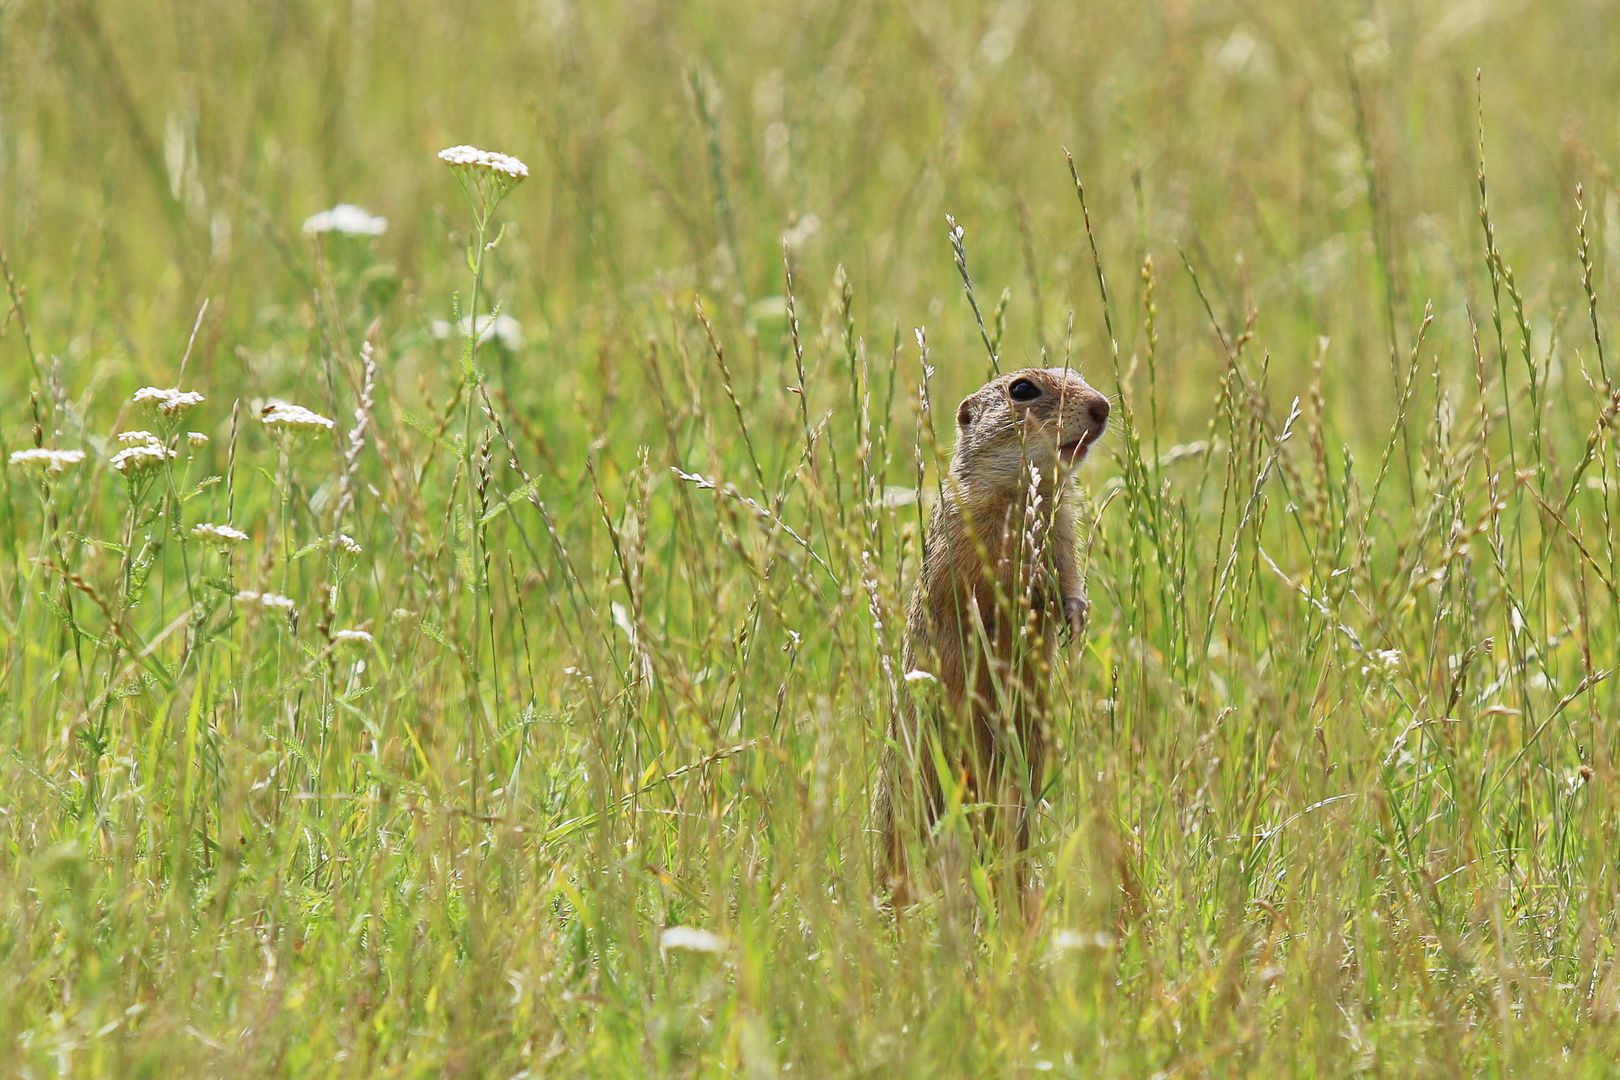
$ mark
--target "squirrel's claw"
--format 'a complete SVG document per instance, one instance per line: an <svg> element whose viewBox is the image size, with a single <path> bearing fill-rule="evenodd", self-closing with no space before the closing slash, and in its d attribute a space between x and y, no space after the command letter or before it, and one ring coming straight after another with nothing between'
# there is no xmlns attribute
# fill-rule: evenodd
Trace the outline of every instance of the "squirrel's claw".
<svg viewBox="0 0 1620 1080"><path fill-rule="evenodd" d="M1089 611L1089 600L1083 596L1064 597L1062 604L1065 622L1072 637L1078 637L1086 627Z"/></svg>

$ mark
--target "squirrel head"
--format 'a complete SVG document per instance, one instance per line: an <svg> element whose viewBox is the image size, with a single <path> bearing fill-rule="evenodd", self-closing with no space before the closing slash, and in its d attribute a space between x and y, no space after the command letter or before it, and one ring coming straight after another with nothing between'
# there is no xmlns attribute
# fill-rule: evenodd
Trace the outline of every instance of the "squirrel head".
<svg viewBox="0 0 1620 1080"><path fill-rule="evenodd" d="M1064 368L1030 368L1003 374L964 399L957 410L957 438L951 466L952 475L963 488L985 494L1026 490L1031 486L1031 466L1040 472L1040 487L1049 491L1068 480L1106 428L1110 411L1108 399L1092 387L1075 371Z"/></svg>

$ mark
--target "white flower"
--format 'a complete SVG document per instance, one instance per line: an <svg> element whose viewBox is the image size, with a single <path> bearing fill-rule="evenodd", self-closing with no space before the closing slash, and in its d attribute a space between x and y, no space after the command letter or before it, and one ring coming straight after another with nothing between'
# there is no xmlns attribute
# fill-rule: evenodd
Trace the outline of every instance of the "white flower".
<svg viewBox="0 0 1620 1080"><path fill-rule="evenodd" d="M1108 949L1115 943L1114 935L1107 931L1086 932L1060 928L1053 936L1052 945L1053 950L1059 952L1087 949Z"/></svg>
<svg viewBox="0 0 1620 1080"><path fill-rule="evenodd" d="M904 673L903 679L906 683L910 684L922 682L938 682L938 678L933 673L920 669L913 669Z"/></svg>
<svg viewBox="0 0 1620 1080"><path fill-rule="evenodd" d="M262 608L266 610L278 610L290 613L294 611L296 607L295 602L290 598L276 593L245 590L236 594L236 601Z"/></svg>
<svg viewBox="0 0 1620 1080"><path fill-rule="evenodd" d="M331 638L334 643L374 644L374 639L372 634L362 629L339 629L332 632Z"/></svg>
<svg viewBox="0 0 1620 1080"><path fill-rule="evenodd" d="M516 319L504 314L494 316L486 315L479 318L478 344L486 344L493 338L500 346L510 352L522 350L524 339L522 326ZM471 333L472 321L471 316L465 316L454 326L446 320L435 320L430 327L434 336L442 340L454 337L465 338Z"/></svg>
<svg viewBox="0 0 1620 1080"><path fill-rule="evenodd" d="M154 433L144 430L118 432L115 437L116 441L126 446L139 445L161 445L162 441Z"/></svg>
<svg viewBox="0 0 1620 1080"><path fill-rule="evenodd" d="M45 448L38 448L15 451L9 455L9 463L13 465L26 466L39 466L53 473L62 472L68 467L83 461L86 456L84 450L60 450Z"/></svg>
<svg viewBox="0 0 1620 1080"><path fill-rule="evenodd" d="M438 154L440 160L453 167L460 167L482 169L501 174L513 181L520 181L528 177L528 167L524 162L512 156L467 145L458 145L441 150Z"/></svg>
<svg viewBox="0 0 1620 1080"><path fill-rule="evenodd" d="M210 441L209 436L204 433L196 431L187 431L186 437L189 444L194 447L198 447L206 444Z"/></svg>
<svg viewBox="0 0 1620 1080"><path fill-rule="evenodd" d="M820 233L822 226L821 220L813 213L807 213L795 221L784 233L782 237L783 242L790 248L797 249L816 237Z"/></svg>
<svg viewBox="0 0 1620 1080"><path fill-rule="evenodd" d="M201 523L193 527L190 531L190 535L195 538L213 540L222 544L246 542L249 538L248 534L229 525L222 525L210 523Z"/></svg>
<svg viewBox="0 0 1620 1080"><path fill-rule="evenodd" d="M335 539L336 545L341 552L353 556L358 556L363 552L363 548L353 537L343 533L338 533Z"/></svg>
<svg viewBox="0 0 1620 1080"><path fill-rule="evenodd" d="M789 305L786 297L780 296L769 296L757 300L750 304L747 310L748 317L753 321L785 320L789 314Z"/></svg>
<svg viewBox="0 0 1620 1080"><path fill-rule="evenodd" d="M132 399L134 403L149 406L164 416L176 417L203 403L205 399L202 394L194 391L182 391L177 388L161 388L153 386L148 386L137 390Z"/></svg>
<svg viewBox="0 0 1620 1080"><path fill-rule="evenodd" d="M131 477L143 474L158 467L166 460L176 457L176 452L155 441L129 446L125 449L113 455L110 461L112 468L123 475Z"/></svg>
<svg viewBox="0 0 1620 1080"><path fill-rule="evenodd" d="M341 203L329 209L315 214L305 220L302 227L306 234L316 235L333 232L346 235L361 236L379 236L387 230L388 222L384 217L372 215L362 208L352 204Z"/></svg>
<svg viewBox="0 0 1620 1080"><path fill-rule="evenodd" d="M334 428L334 421L303 407L280 401L271 401L261 413L261 421L269 428L307 431L330 430Z"/></svg>
<svg viewBox="0 0 1620 1080"><path fill-rule="evenodd" d="M470 145L462 144L443 149L437 155L441 161L453 166L472 166L478 164L482 151Z"/></svg>
<svg viewBox="0 0 1620 1080"><path fill-rule="evenodd" d="M1361 666L1361 674L1366 675L1376 670L1386 673L1394 673L1398 668L1402 658L1402 651L1395 649L1373 650L1368 656L1372 663Z"/></svg>
<svg viewBox="0 0 1620 1080"><path fill-rule="evenodd" d="M673 926L665 929L660 933L659 945L661 951L680 950L717 954L725 952L727 946L726 940L720 935L708 930L683 926Z"/></svg>

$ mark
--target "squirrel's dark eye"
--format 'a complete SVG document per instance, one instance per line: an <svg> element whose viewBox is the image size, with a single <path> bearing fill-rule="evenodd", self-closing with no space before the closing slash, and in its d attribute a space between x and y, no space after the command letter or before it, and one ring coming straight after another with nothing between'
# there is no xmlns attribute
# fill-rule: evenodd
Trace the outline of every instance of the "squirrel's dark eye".
<svg viewBox="0 0 1620 1080"><path fill-rule="evenodd" d="M1011 383L1008 389L1008 394L1013 400L1023 402L1031 401L1041 396L1042 390L1029 379L1021 378Z"/></svg>

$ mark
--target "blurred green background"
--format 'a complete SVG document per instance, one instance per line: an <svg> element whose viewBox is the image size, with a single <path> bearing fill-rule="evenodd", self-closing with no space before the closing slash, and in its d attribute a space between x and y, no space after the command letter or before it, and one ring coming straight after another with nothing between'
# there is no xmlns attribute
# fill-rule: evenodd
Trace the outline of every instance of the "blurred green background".
<svg viewBox="0 0 1620 1080"><path fill-rule="evenodd" d="M1075 201L1060 148L1073 150L1088 186L1117 291L1128 296L1144 249L1178 280L1174 247L1186 247L1224 307L1241 315L1245 283L1274 335L1335 338L1335 379L1384 362L1390 335L1374 246L1387 245L1399 338L1408 341L1424 302L1477 293L1475 70L1480 68L1498 227L1528 291L1572 303L1573 275L1544 264L1571 249L1574 181L1585 178L1599 219L1608 219L1620 79L1612 3L1167 4L1137 5L578 4L11 2L0 8L4 132L0 132L0 234L23 281L44 349L62 356L70 381L142 378L171 361L203 296L214 306L217 365L278 338L270 323L309 302L310 254L297 229L304 216L346 200L388 217L391 229L376 246L404 285L384 330L398 335L443 312L458 279L450 234L461 208L432 152L457 141L507 150L531 164L531 181L505 209L513 231L498 255L497 296L536 338L526 361L556 394L594 393L578 362L582 341L634 342L658 321L669 290L699 287L733 309L782 292L780 235L802 221L804 280L822 289L842 262L873 338L925 324L947 358L977 351L945 240L945 213L961 221L986 305L1011 286L1009 359L1032 359L1059 340L1070 307L1083 356L1096 356L1100 332ZM1178 387L1196 388L1214 362L1196 343L1198 315L1170 327L1192 339L1165 358ZM945 379L966 389L981 370L945 361Z"/></svg>

